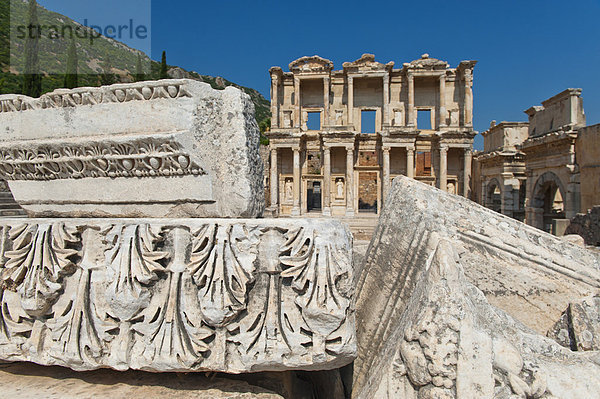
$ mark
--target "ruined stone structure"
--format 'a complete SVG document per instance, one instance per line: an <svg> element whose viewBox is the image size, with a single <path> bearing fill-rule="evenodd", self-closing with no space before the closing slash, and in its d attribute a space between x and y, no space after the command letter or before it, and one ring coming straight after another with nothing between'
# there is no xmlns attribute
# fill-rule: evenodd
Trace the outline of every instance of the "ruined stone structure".
<svg viewBox="0 0 600 399"><path fill-rule="evenodd" d="M250 98L237 89L214 90L207 84L189 80L163 80L52 92L37 99L15 95L0 96L0 178L7 180L16 200L31 214L53 218L0 219L0 360L27 361L86 370L108 367L120 370L248 372L290 370L326 370L347 365L356 355L353 296L352 235L338 220L261 220L264 203L262 167L258 149L259 135Z"/></svg>
<svg viewBox="0 0 600 399"><path fill-rule="evenodd" d="M425 55L396 69L393 62L385 64L376 61L372 54L365 54L359 60L343 63L343 70L335 70L332 61L316 56L299 58L289 64L289 73L278 67L271 68L271 130L268 134L270 141L270 207L276 213L283 215L298 215L313 211L335 216L353 216L360 212L379 212L394 176L405 175L455 194L469 196L473 136L473 71L476 61L462 61L457 68L449 68L447 63ZM375 123L367 126L369 112Z"/></svg>
<svg viewBox="0 0 600 399"><path fill-rule="evenodd" d="M578 129L578 134L575 147L576 157L576 161L579 168L580 178L580 192L581 200L580 211L584 213L596 206L600 205L600 124L594 125Z"/></svg>
<svg viewBox="0 0 600 399"><path fill-rule="evenodd" d="M394 180L388 200L363 264L356 269L357 324L358 356L354 363L353 398L395 399L554 398L597 398L600 391L600 359L597 349L599 320L596 295L600 286L600 255L459 197L450 195L410 179L399 177ZM577 314L577 325L563 328L564 313L569 307L568 315ZM579 344L571 348L569 340L561 330L571 328ZM545 336L560 337L559 342Z"/></svg>
<svg viewBox="0 0 600 399"><path fill-rule="evenodd" d="M580 175L576 160L575 146L578 134L577 130L586 125L580 89L568 89L542 102L542 106L534 106L525 111L529 118L529 128L528 139L519 147L525 154L527 181L526 221L529 225L561 235L568 224L568 220L575 216L580 209Z"/></svg>
<svg viewBox="0 0 600 399"><path fill-rule="evenodd" d="M474 185L474 198L481 204L496 211L519 220L524 221L525 211L526 180L524 154L516 148L528 137L528 122L502 122L496 125L494 120L488 130L482 133L484 140L484 152L477 155L475 168L478 180L473 179Z"/></svg>
<svg viewBox="0 0 600 399"><path fill-rule="evenodd" d="M600 154L600 125L586 127L580 89L568 89L524 112L529 115L529 122L503 122L496 126L494 121L489 130L484 133L484 152L476 154L473 160L473 174L480 184L475 184L472 199L487 207L554 234L562 235L570 221L580 210L584 212L600 203L600 181L597 177Z"/></svg>

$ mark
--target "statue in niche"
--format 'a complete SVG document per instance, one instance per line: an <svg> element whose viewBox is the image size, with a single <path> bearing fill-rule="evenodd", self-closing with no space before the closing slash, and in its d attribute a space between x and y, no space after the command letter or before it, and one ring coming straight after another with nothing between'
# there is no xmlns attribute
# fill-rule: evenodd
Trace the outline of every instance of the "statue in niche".
<svg viewBox="0 0 600 399"><path fill-rule="evenodd" d="M293 199L293 179L291 178L286 178L285 181L285 188L284 193L285 191L285 196L286 200L292 201Z"/></svg>
<svg viewBox="0 0 600 399"><path fill-rule="evenodd" d="M448 182L447 185L447 192L452 194L456 194L456 188L454 182Z"/></svg>
<svg viewBox="0 0 600 399"><path fill-rule="evenodd" d="M337 178L335 183L336 187L336 198L344 198L344 179L342 178Z"/></svg>

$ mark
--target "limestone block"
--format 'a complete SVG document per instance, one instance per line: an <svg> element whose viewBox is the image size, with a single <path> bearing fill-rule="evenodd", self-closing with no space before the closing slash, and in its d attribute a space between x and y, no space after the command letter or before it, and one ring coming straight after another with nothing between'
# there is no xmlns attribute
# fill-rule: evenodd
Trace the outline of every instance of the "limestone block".
<svg viewBox="0 0 600 399"><path fill-rule="evenodd" d="M206 83L182 79L119 84L97 88L60 89L36 99L20 95L0 95L0 178L7 180L17 202L33 216L108 217L259 217L264 207L262 188L263 174L258 152L259 136L250 97L233 87L220 91L214 90Z"/></svg>
<svg viewBox="0 0 600 399"><path fill-rule="evenodd" d="M600 297L595 296L587 298L577 303L571 303L554 326L550 330L547 335L555 340L562 345L573 350L580 351L600 350Z"/></svg>
<svg viewBox="0 0 600 399"><path fill-rule="evenodd" d="M62 365L79 371L107 367L119 370L134 369L153 371L220 371L233 373L298 369L307 370L325 370L341 367L351 362L356 354L353 295L352 238L347 228L335 220L195 219L0 219L0 301L0 359L11 361L24 360L46 365Z"/></svg>
<svg viewBox="0 0 600 399"><path fill-rule="evenodd" d="M427 239L431 254L418 266L421 270L417 277L409 299L399 317L381 321L392 331L380 352L370 360L364 379L356 378L352 398L413 399L532 398L536 399L567 398L596 398L600 388L600 353L582 354L570 351L550 339L536 333L501 310L490 305L482 291L467 281L460 258L451 241L433 234ZM359 377L365 372L363 363L359 363L356 370ZM417 262L407 265L407 273L412 273Z"/></svg>
<svg viewBox="0 0 600 399"><path fill-rule="evenodd" d="M411 179L398 177L394 181L363 264L358 265L356 291L358 356L354 364L353 398L427 398L434 397L471 398L548 397L575 398L593 397L600 389L598 353L586 355L574 354L543 335L553 325L570 302L596 293L600 284L600 255L480 206L466 199L446 193Z"/></svg>

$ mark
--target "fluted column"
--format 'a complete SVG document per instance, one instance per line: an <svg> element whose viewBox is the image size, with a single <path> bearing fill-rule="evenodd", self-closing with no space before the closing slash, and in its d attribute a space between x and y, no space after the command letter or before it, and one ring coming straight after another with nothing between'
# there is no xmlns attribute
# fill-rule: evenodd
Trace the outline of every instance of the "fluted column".
<svg viewBox="0 0 600 399"><path fill-rule="evenodd" d="M277 211L278 205L278 187L279 183L278 178L278 169L277 171L278 165L277 148L271 148L270 182L270 186L271 206L275 212Z"/></svg>
<svg viewBox="0 0 600 399"><path fill-rule="evenodd" d="M439 152L440 150L440 167L439 184L439 188L443 191L447 191L447 156L448 148L445 146L441 146Z"/></svg>
<svg viewBox="0 0 600 399"><path fill-rule="evenodd" d="M390 182L390 147L382 147L383 157L383 186L382 184L383 191L382 195L384 204L389 190Z"/></svg>
<svg viewBox="0 0 600 399"><path fill-rule="evenodd" d="M300 215L300 195L301 189L300 182L301 184L300 161L300 148L293 148L293 202L293 207L291 213L294 217Z"/></svg>
<svg viewBox="0 0 600 399"><path fill-rule="evenodd" d="M470 189L471 170L472 158L472 154L471 149L467 148L464 154L464 164L463 187L463 196L467 198L469 197Z"/></svg>
<svg viewBox="0 0 600 399"><path fill-rule="evenodd" d="M271 121L271 127L279 127L279 115L278 108L279 110L278 97L278 80L279 80L277 75L272 75L271 96L271 114L272 112Z"/></svg>
<svg viewBox="0 0 600 399"><path fill-rule="evenodd" d="M330 80L329 76L325 76L327 77L324 77L324 94L323 98L324 102L323 114L321 126L321 131L323 127L323 126L327 126L329 125L330 111L330 103L329 105L330 99L329 100L330 90Z"/></svg>
<svg viewBox="0 0 600 399"><path fill-rule="evenodd" d="M330 147L324 147L324 159L323 166L324 170L323 173L323 216L331 216L330 202L331 190L331 176Z"/></svg>
<svg viewBox="0 0 600 399"><path fill-rule="evenodd" d="M407 169L407 177L412 178L414 178L414 149L412 148L407 148L407 157L406 161Z"/></svg>
<svg viewBox="0 0 600 399"><path fill-rule="evenodd" d="M354 204L354 155L352 146L347 148L346 173L346 216L350 216L352 217L355 215Z"/></svg>
<svg viewBox="0 0 600 399"><path fill-rule="evenodd" d="M408 126L415 126L414 116L414 77L410 72L408 75L408 107L407 112L408 116L407 121L408 119Z"/></svg>
<svg viewBox="0 0 600 399"><path fill-rule="evenodd" d="M353 77L348 75L347 79L348 83L347 94L347 104L348 122L348 126L352 127L351 129L354 130L353 128L354 120L353 122L354 111L353 90Z"/></svg>
<svg viewBox="0 0 600 399"><path fill-rule="evenodd" d="M389 117L389 101L390 103L389 96L389 82L390 76L389 78L389 73L385 72L383 79L383 120L382 125L389 125L390 118Z"/></svg>
<svg viewBox="0 0 600 399"><path fill-rule="evenodd" d="M446 78L445 73L439 78L439 90L440 94L439 103L439 127L446 127L446 115L445 96Z"/></svg>
<svg viewBox="0 0 600 399"><path fill-rule="evenodd" d="M294 77L294 93L295 100L296 110L294 118L294 127L299 128L301 127L301 113L300 84L300 80L298 77Z"/></svg>

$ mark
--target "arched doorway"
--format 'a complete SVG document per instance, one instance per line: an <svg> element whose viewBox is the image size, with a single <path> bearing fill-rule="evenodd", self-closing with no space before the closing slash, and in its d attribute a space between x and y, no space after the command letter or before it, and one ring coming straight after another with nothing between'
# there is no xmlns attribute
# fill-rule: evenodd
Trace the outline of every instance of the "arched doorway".
<svg viewBox="0 0 600 399"><path fill-rule="evenodd" d="M502 199L502 192L498 180L494 178L487 184L486 189L486 193L485 206L488 208L500 213L501 212L502 204L501 197Z"/></svg>
<svg viewBox="0 0 600 399"><path fill-rule="evenodd" d="M565 219L566 199L566 193L562 184L557 175L551 172L546 172L538 179L534 187L531 206L537 210L538 218L536 227L553 234L553 220L558 219Z"/></svg>

